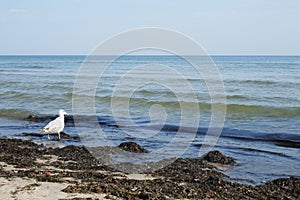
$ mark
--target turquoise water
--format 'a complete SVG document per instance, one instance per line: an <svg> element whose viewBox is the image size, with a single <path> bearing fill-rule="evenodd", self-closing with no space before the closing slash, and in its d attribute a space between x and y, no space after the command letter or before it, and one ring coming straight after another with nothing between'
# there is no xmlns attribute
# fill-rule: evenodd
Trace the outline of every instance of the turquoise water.
<svg viewBox="0 0 300 200"><path fill-rule="evenodd" d="M212 59L218 68L223 80L226 97L226 118L223 132L215 148L220 150L238 159L240 163L226 173L244 182L258 183L275 178L293 175L300 176L299 156L300 150L296 146L300 144L300 57L296 56L213 56ZM109 66L99 81L95 93L95 110L108 136L116 145L125 140L135 140L151 150L161 147L170 140L170 135L175 134L183 113L177 96L183 97L187 121L193 122L195 111L188 107L199 106L200 110L200 120L198 134L190 148L184 156L196 158L200 144L211 117L211 99L205 80L183 59L173 56L125 56L118 59ZM86 56L0 56L0 93L1 97L0 114L0 136L22 137L21 132L35 132L44 125L47 121L33 122L24 119L29 115L48 116L57 114L58 109L64 108L68 113L72 114L72 100L73 92L74 82L79 69ZM162 129L153 139L129 137L114 126L105 126L115 124L114 117L111 107L112 100L123 102L129 101L129 112L136 126L141 127L147 126L151 120L149 114L154 105L164 107L164 111L167 116ZM137 66L144 66L148 64L158 64L168 66L182 74L194 90L190 91L180 87L183 83L178 77L174 77L158 67L153 68L154 77L174 86L175 91L158 84L151 82L144 85L136 85L138 80L146 80L150 75L141 71L131 74L131 79L124 84L118 85L118 81L128 72ZM78 134L72 123L67 123L65 131L71 134ZM116 84L119 88L117 95L112 97ZM80 144L73 141L65 140L64 144ZM128 99L131 88L136 88ZM31 138L42 143L42 138ZM187 130L193 123L186 123ZM294 145L286 145L290 141ZM102 58L104 63L108 58ZM196 99L192 98L196 94Z"/></svg>

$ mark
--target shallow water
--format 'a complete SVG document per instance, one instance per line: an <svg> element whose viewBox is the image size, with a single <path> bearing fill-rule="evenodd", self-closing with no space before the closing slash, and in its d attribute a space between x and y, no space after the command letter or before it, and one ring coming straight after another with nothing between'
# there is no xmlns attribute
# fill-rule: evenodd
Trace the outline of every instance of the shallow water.
<svg viewBox="0 0 300 200"><path fill-rule="evenodd" d="M211 117L211 100L205 81L185 60L174 56L125 56L118 59L109 66L99 81L95 93L95 108L101 127L106 139L101 141L97 136L98 126L95 121L87 120L84 126L86 133L78 132L73 123L67 122L65 132L76 135L87 136L84 140L85 145L108 145L117 145L124 141L135 141L151 151L155 151L162 148L175 137L182 117L186 120L184 124L183 132L175 146L174 151L185 143L189 147L183 157L197 157ZM300 124L300 57L286 56L216 56L212 58L218 68L223 79L226 96L226 104L227 108L225 125L222 134L214 148L237 159L237 164L231 169L225 172L233 179L243 182L255 184L279 177L294 176L300 176L300 168L298 164L300 160L300 136L299 132ZM67 112L72 114L72 95L79 95L84 106L87 96L73 93L74 82L79 69L85 58L84 56L0 56L0 92L1 96L0 115L0 136L23 137L21 132L36 132L50 120L36 122L24 120L29 115L47 115L55 116L59 108L64 108ZM129 112L132 119L122 118L122 127L116 125L116 117L112 111L111 106L111 101L122 102L130 101ZM184 75L186 80L194 89L190 91L181 88L182 82L178 77L172 76L160 68L157 64L168 66ZM131 79L124 84L118 85L120 78L138 66L142 66L153 64L153 72L145 71L134 71L135 73L127 74ZM196 135L192 134L195 122L194 114L199 114L200 118L199 128ZM153 80L164 80L166 84L177 89L173 91L161 84L155 84ZM81 145L81 141L63 140L62 145L74 144ZM180 96L185 104L183 116L178 96ZM165 157L174 155L173 151L164 151ZM188 108L199 106L200 114ZM46 138L32 138L38 142L46 142ZM145 85L136 85L151 77L156 77L145 81ZM116 86L118 86L118 93L113 93ZM162 115L166 117L165 121L161 119ZM102 62L106 62L107 58L103 58ZM134 87L132 95L128 95Z"/></svg>

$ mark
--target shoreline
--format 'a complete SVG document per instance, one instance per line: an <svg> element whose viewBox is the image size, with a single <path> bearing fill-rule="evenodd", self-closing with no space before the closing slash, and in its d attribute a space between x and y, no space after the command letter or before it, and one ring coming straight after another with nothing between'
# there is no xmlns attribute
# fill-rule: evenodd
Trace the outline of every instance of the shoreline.
<svg viewBox="0 0 300 200"><path fill-rule="evenodd" d="M26 199L30 198L57 199L184 199L239 199L243 198L254 199L265 199L270 198L279 199L283 198L296 199L300 196L300 179L294 177L277 179L255 186L237 183L226 180L228 176L221 172L235 163L232 158L224 156L219 152L210 152L205 159L195 158L178 158L169 165L157 170L144 173L124 173L103 164L96 160L85 147L79 146L66 146L62 148L46 148L45 146L34 143L28 140L0 138L0 188L1 196L5 199Z"/></svg>

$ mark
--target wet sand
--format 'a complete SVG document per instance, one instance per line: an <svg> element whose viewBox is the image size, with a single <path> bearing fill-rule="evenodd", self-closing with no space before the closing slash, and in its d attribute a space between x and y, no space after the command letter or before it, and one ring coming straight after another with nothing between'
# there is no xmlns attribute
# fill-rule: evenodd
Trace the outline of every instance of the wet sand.
<svg viewBox="0 0 300 200"><path fill-rule="evenodd" d="M1 198L6 199L271 199L297 199L300 195L300 179L294 177L278 179L256 186L241 184L226 180L226 175L218 169L225 170L235 164L234 158L227 157L216 151L210 153L202 159L182 158L178 159L171 164L161 169L144 173L126 173L118 171L100 162L94 158L86 148L77 146L69 146L62 148L49 148L26 140L1 138L0 141L0 188ZM122 148L131 151L146 151L138 148L135 144L123 144ZM107 149L115 149L119 147L107 147Z"/></svg>

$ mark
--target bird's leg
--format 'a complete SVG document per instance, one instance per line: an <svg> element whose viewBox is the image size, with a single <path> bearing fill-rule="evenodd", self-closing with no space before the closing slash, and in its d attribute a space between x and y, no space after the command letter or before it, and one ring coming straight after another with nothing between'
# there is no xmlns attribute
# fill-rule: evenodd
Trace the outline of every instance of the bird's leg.
<svg viewBox="0 0 300 200"><path fill-rule="evenodd" d="M60 132L58 132L58 138L60 141Z"/></svg>
<svg viewBox="0 0 300 200"><path fill-rule="evenodd" d="M48 140L50 140L50 137L48 132Z"/></svg>

